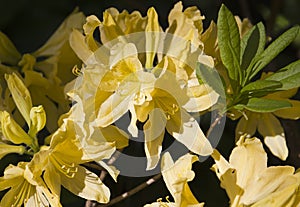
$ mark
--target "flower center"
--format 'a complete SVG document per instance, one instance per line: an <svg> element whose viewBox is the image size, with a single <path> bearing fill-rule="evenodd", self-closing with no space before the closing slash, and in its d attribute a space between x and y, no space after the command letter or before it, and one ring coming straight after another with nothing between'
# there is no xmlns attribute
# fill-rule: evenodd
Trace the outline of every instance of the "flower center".
<svg viewBox="0 0 300 207"><path fill-rule="evenodd" d="M76 164L74 163L68 163L63 161L62 159L56 158L56 156L50 156L51 163L55 166L58 170L69 178L74 178L76 173L78 172L78 168Z"/></svg>

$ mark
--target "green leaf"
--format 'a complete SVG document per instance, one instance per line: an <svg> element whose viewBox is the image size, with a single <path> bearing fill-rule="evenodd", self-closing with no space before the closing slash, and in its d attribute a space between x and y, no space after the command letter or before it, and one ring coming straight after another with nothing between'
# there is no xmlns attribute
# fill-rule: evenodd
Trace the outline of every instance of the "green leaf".
<svg viewBox="0 0 300 207"><path fill-rule="evenodd" d="M270 76L265 79L268 80L272 80L279 81L282 83L281 90L286 90L294 88L300 87L300 60L298 60L286 66Z"/></svg>
<svg viewBox="0 0 300 207"><path fill-rule="evenodd" d="M281 87L282 86L281 82L273 80L257 80L257 81L249 83L249 84L242 88L241 93L246 93L250 94L252 93L265 91L266 92L272 92L276 91L276 89Z"/></svg>
<svg viewBox="0 0 300 207"><path fill-rule="evenodd" d="M299 25L295 26L285 32L269 45L266 49L261 55L261 56L255 66L251 75L250 79L253 77L262 69L269 63L282 51L296 38L299 31Z"/></svg>
<svg viewBox="0 0 300 207"><path fill-rule="evenodd" d="M220 54L223 64L227 68L229 76L231 79L237 82L241 82L242 76L240 66L240 36L237 24L233 15L228 9L225 5L222 5L219 12L218 17L217 25L218 29L218 42L220 50Z"/></svg>
<svg viewBox="0 0 300 207"><path fill-rule="evenodd" d="M223 83L216 69L210 67L206 65L201 63L197 63L196 74L198 79L200 83L202 82L208 85L214 90L222 97L225 97L225 95Z"/></svg>
<svg viewBox="0 0 300 207"><path fill-rule="evenodd" d="M251 98L246 105L242 104L239 104L233 107L239 110L246 109L253 112L265 113L269 112L273 112L280 109L287 108L291 107L292 106L288 101L278 100L269 99L263 98Z"/></svg>
<svg viewBox="0 0 300 207"><path fill-rule="evenodd" d="M261 22L256 25L249 31L246 34L242 39L241 44L241 59L240 61L242 70L246 70L255 60L257 56L261 55L264 50L265 45L266 35L264 26ZM251 66L250 69L251 71Z"/></svg>

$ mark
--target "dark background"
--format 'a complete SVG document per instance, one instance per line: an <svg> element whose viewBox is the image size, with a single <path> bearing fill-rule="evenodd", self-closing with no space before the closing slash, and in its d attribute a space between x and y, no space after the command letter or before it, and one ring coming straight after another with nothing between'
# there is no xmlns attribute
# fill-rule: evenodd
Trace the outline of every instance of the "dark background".
<svg viewBox="0 0 300 207"><path fill-rule="evenodd" d="M158 13L160 23L165 29L167 26L167 18L169 12L177 1L171 0L160 1L140 0L59 0L44 1L38 0L0 0L0 30L6 34L14 43L21 53L33 52L41 46L51 35L68 14L69 14L77 7L87 15L96 14L102 21L102 12L109 7L115 7L121 10L125 9L129 11L138 10L145 16L149 7L154 6ZM217 14L221 4L225 3L228 8L236 15L238 15L242 18L248 17L254 24L262 21L266 26L268 34L273 39L285 30L295 24L299 24L300 18L299 10L300 6L300 0L254 0L250 1L244 0L228 0L224 1L218 0L185 0L183 3L184 7L195 5L200 9L202 14L207 18L204 21L204 27L207 28L211 20L217 21ZM196 174L195 178L190 184L193 192L199 201L204 201L207 207L211 207L228 206L228 200L224 191L219 187L219 183L214 173L210 169L213 160L209 159L206 162L193 164L193 168ZM280 120L286 129L288 146L290 150L290 154L286 162L282 162L273 156L269 154L269 164L275 165L282 164L280 165L288 164L296 167L300 167L300 133L299 122L294 121ZM164 198L169 194L162 180L160 180L146 189L114 206L130 207L136 207L156 201L157 198ZM276 70L289 63L300 58L300 34L298 37L291 46L290 46L266 68L268 70ZM108 175L104 182L111 187L112 194L112 198L129 190L148 179L146 178L133 178L120 176L116 185ZM234 146L234 128L236 123L227 119L225 131L218 148L227 158ZM84 206L84 200L78 198L73 196L65 190L62 193L62 202L64 206ZM135 145L135 150L140 148L141 154L143 146ZM204 123L202 127L207 130L208 125ZM5 168L5 164L1 163L1 169ZM299 94L295 97L299 99Z"/></svg>

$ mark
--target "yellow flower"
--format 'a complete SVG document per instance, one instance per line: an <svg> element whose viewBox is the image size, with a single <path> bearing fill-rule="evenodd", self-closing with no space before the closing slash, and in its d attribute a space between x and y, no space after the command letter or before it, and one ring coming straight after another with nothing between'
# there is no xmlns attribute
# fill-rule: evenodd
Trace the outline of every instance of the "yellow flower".
<svg viewBox="0 0 300 207"><path fill-rule="evenodd" d="M22 206L23 205L26 207L45 207L50 205L59 207L60 205L58 200L54 198L50 192L45 185L45 184L41 178L37 180L33 180L31 175L27 167L27 163L23 162L19 162L17 166L10 165L5 169L3 177L0 177L0 190L10 189L2 198L0 205L2 207Z"/></svg>
<svg viewBox="0 0 300 207"><path fill-rule="evenodd" d="M204 135L197 122L188 112L198 112L207 110L218 101L219 95L206 85L200 85L196 77L195 69L197 60L212 66L214 64L213 59L203 54L203 45L200 38L202 31L202 17L199 10L195 7L187 8L184 12L180 1L174 7L169 16L169 26L164 33L158 22L158 16L154 8L149 9L146 17L142 17L137 11L129 14L125 11L120 13L115 9L109 9L104 12L103 23L94 16L87 17L87 22L84 26L84 35L75 30L70 36L70 45L85 64L81 71L82 76L67 87L72 98L79 96L83 105L87 104L86 99L94 98L94 104L89 103L92 109L88 114L95 114L95 121L90 120L93 126L100 127L106 127L112 124L130 110L131 116L131 122L128 129L132 136L136 137L138 133L136 121L146 122L144 126L145 136L145 150L148 160L147 170L156 166L160 158L164 133L164 127L176 139L185 145L193 152L203 155L209 155L212 151L210 144ZM95 41L91 36L99 26L101 43Z"/></svg>
<svg viewBox="0 0 300 207"><path fill-rule="evenodd" d="M287 101L291 103L292 107L278 110L268 113L258 113L247 111L245 111L245 115L240 119L236 128L236 137L240 137L241 135L245 135L249 137L253 136L257 130L264 137L264 141L273 154L283 160L287 159L288 153L288 149L286 143L285 135L284 130L280 122L276 117L285 119L289 119L296 120L300 118L300 101L288 99L294 96L297 92L297 88L286 91L282 91L273 93L266 96L265 98L277 100L282 100Z"/></svg>
<svg viewBox="0 0 300 207"><path fill-rule="evenodd" d="M34 106L40 104L44 106L49 121L45 124L49 132L53 132L57 127L57 122L59 115L68 111L69 107L69 102L65 99L65 95L63 91L63 84L75 78L71 71L74 64L81 64L81 62L76 56L70 47L68 40L71 32L73 28L81 29L85 17L82 13L75 11L63 22L57 30L41 48L31 53L21 55L10 40L2 33L0 33L0 48L0 57L1 61L0 66L1 70L0 79L2 79L5 74L15 73L24 78L25 85L31 93ZM24 124L23 120L14 112L15 105L10 101L8 90L4 99L5 103L5 110L13 114L15 119L20 125ZM29 113L24 117L29 126ZM3 90L6 90L6 86L2 84ZM29 105L25 105L22 107L27 107ZM22 106L22 103L18 104Z"/></svg>
<svg viewBox="0 0 300 207"><path fill-rule="evenodd" d="M14 73L10 74L11 75L6 74L5 76L9 90L11 91L12 97L15 103L21 114L25 120L29 129L27 134L22 128L13 118L7 111L0 111L0 117L1 127L4 138L15 144L19 144L23 143L30 147L34 151L32 152L37 152L39 149L38 141L36 137L38 132L43 129L46 123L46 115L44 110L42 106L33 107L31 98L30 93L21 79Z"/></svg>
<svg viewBox="0 0 300 207"><path fill-rule="evenodd" d="M51 191L58 200L60 196L61 185L74 194L89 200L94 200L101 203L106 203L109 201L110 193L109 189L105 186L97 175L80 165L86 162L95 161L99 162L101 164L101 159L107 159L114 153L115 149L114 145L112 143L104 142L99 143L95 142L89 143L81 139L84 137L84 131L74 122L69 119L64 119L64 123L62 125L52 136L50 145L34 155L33 159L29 165L29 168L34 175L38 176L42 176ZM110 167L113 176L118 175ZM103 166L109 168L109 167L110 166Z"/></svg>
<svg viewBox="0 0 300 207"><path fill-rule="evenodd" d="M228 162L215 150L212 156L214 159L216 164L212 167L221 182L221 187L225 189L230 199L231 207L242 206L259 206L290 207L299 205L300 201L299 198L300 174L299 172L295 173L294 167L288 166L267 167L267 155L259 139L255 138L247 139L242 136L233 150L231 154Z"/></svg>
<svg viewBox="0 0 300 207"><path fill-rule="evenodd" d="M180 158L174 163L169 153L163 154L161 166L162 168L162 173L164 181L175 202L161 202L161 201L146 205L144 206L147 207L163 206L170 207L200 207L204 206L204 203L199 203L192 193L188 185L189 181L193 180L195 175L192 169L192 164L198 160L197 156L189 154L184 155Z"/></svg>

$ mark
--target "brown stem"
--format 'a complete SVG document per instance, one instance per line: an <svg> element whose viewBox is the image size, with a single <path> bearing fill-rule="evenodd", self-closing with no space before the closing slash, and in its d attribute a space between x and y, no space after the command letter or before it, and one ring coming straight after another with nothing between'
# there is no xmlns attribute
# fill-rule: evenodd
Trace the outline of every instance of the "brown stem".
<svg viewBox="0 0 300 207"><path fill-rule="evenodd" d="M98 204L97 207L106 207L111 206L131 196L140 191L149 186L161 178L161 173L159 173L145 182L141 184L127 192L123 193L123 194L112 199L109 203L105 204Z"/></svg>
<svg viewBox="0 0 300 207"><path fill-rule="evenodd" d="M217 123L218 125L221 119L222 119L224 115L222 115L218 114L216 118L212 124L211 124L209 129L208 130L206 134L207 139L213 130L217 125Z"/></svg>

